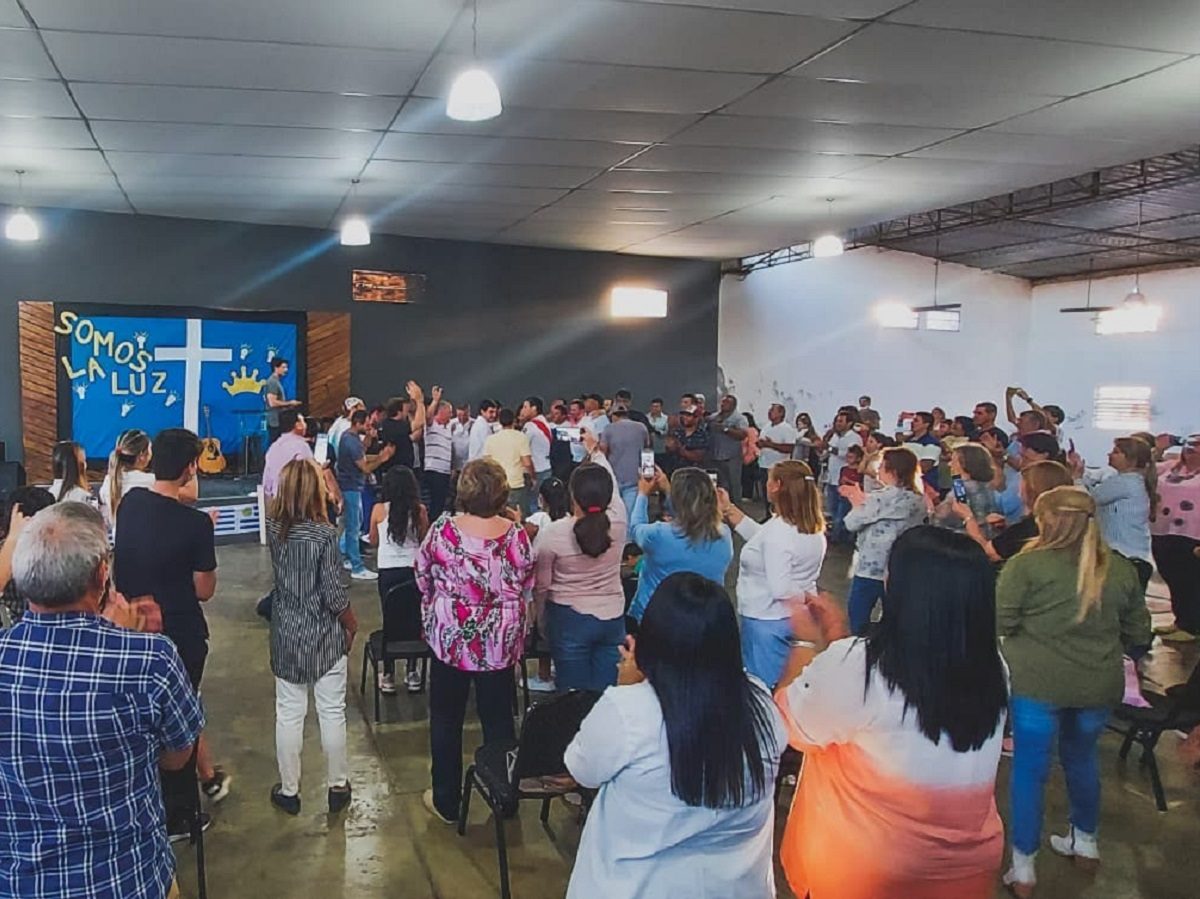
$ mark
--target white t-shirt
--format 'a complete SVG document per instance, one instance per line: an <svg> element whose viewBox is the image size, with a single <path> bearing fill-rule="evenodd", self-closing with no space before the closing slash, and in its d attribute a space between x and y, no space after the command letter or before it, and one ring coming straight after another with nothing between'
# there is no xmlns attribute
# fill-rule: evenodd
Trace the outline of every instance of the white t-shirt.
<svg viewBox="0 0 1200 899"><path fill-rule="evenodd" d="M550 471L550 439L547 435L551 427L543 416L539 415L533 420L526 423L522 429L530 441L532 460L534 471L538 473Z"/></svg>
<svg viewBox="0 0 1200 899"><path fill-rule="evenodd" d="M62 487L63 480L60 478L54 480L50 488L50 493L55 497L56 501L71 502L82 502L95 506L95 498L90 491L83 488L77 485L69 488L65 494L59 500L59 493Z"/></svg>
<svg viewBox="0 0 1200 899"><path fill-rule="evenodd" d="M845 465L846 451L852 446L862 446L862 440L859 434L851 429L841 435L833 434L828 442L829 452L825 473L824 483L837 486L841 473Z"/></svg>
<svg viewBox="0 0 1200 899"><path fill-rule="evenodd" d="M785 599L815 591L826 551L825 533L803 534L783 518L776 515L762 525L745 515L735 530L747 541L740 554L737 587L738 612L745 617L763 620L778 620L790 617L790 609Z"/></svg>
<svg viewBox="0 0 1200 899"><path fill-rule="evenodd" d="M343 416L337 418L330 426L327 433L329 446L336 452L339 439L351 425L349 418Z"/></svg>
<svg viewBox="0 0 1200 899"><path fill-rule="evenodd" d="M481 457L484 453L484 445L488 437L500 430L500 426L498 422L489 423L480 415L472 423L469 440L468 461Z"/></svg>
<svg viewBox="0 0 1200 899"><path fill-rule="evenodd" d="M795 427L785 421L778 424L772 424L761 432L762 437L781 444L795 444L798 438L798 433ZM781 461L791 458L791 454L787 454L768 448L764 448L760 450L759 465L761 470L768 471L774 465Z"/></svg>
<svg viewBox="0 0 1200 899"><path fill-rule="evenodd" d="M776 895L772 858L774 822L773 784L787 737L783 721L760 682L753 681L761 691L773 729L773 745L764 749L766 787L762 795L739 808L714 809L689 806L672 793L669 751L661 707L653 687L648 682L608 688L585 720L564 756L568 770L581 785L600 789L583 829L566 899L712 897L724 899L773 899Z"/></svg>
<svg viewBox="0 0 1200 899"><path fill-rule="evenodd" d="M377 559L377 567L381 569L415 567L416 554L419 548L419 542L410 532L402 543L398 544L392 538L389 532L387 515L390 510L390 503L383 503L384 517L377 525L379 540Z"/></svg>
<svg viewBox="0 0 1200 899"><path fill-rule="evenodd" d="M454 417L449 424L452 446L452 467L456 470L461 469L469 459L471 428L475 419L469 419L464 423Z"/></svg>
<svg viewBox="0 0 1200 899"><path fill-rule="evenodd" d="M151 472L136 470L128 470L123 473L121 479L121 498L127 495L129 491L137 487L152 488L155 482L155 477ZM111 475L106 475L99 490L100 509L105 520L110 528L116 526L110 503L111 485Z"/></svg>

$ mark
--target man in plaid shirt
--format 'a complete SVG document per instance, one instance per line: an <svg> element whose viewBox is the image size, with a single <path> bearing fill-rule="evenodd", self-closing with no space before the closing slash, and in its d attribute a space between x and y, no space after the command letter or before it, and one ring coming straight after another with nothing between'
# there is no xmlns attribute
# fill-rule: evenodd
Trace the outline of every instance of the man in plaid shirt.
<svg viewBox="0 0 1200 899"><path fill-rule="evenodd" d="M83 503L59 503L25 522L17 539L13 562L14 583L29 607L21 622L0 633L0 896L51 899L86 896L95 899L163 899L173 887L174 858L167 839L158 768L178 769L186 765L204 721L201 707L174 646L166 637L121 628L97 614L109 580L107 531L98 512Z"/></svg>

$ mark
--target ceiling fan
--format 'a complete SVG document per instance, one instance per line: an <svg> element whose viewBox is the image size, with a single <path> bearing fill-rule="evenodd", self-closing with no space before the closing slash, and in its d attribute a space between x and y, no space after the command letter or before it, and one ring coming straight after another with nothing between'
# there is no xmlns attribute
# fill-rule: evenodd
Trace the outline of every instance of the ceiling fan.
<svg viewBox="0 0 1200 899"><path fill-rule="evenodd" d="M1060 313L1069 314L1082 314L1099 315L1100 313L1112 311L1115 307L1110 305L1102 306L1095 306L1091 305L1092 274L1094 259L1089 259L1089 272L1087 282L1086 305L1081 307L1070 307L1060 308Z"/></svg>

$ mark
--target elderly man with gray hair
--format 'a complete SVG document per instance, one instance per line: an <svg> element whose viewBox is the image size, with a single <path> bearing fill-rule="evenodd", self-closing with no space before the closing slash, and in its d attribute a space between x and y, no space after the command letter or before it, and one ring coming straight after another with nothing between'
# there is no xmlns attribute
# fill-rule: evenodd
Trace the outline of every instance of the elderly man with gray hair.
<svg viewBox="0 0 1200 899"><path fill-rule="evenodd" d="M167 837L157 768L178 770L188 762L204 716L178 653L168 638L119 627L99 613L103 603L127 610L123 598L110 593L108 532L98 511L82 503L66 502L51 506L23 524L13 555L13 581L29 608L21 621L0 635L0 809L0 894L56 899L84 896L132 896L162 899L173 889L175 861Z"/></svg>

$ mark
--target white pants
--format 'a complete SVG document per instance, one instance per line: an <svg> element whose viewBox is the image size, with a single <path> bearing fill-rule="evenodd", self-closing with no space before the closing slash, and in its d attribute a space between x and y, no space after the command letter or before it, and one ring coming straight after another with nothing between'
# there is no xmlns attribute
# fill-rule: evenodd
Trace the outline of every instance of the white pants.
<svg viewBox="0 0 1200 899"><path fill-rule="evenodd" d="M327 783L329 787L342 786L348 783L348 764L346 746L346 724L345 707L347 684L347 656L343 656L331 669L312 686L320 728L321 742L327 765ZM298 795L301 772L301 753L304 725L307 712L309 685L291 683L276 677L276 750L283 795Z"/></svg>

